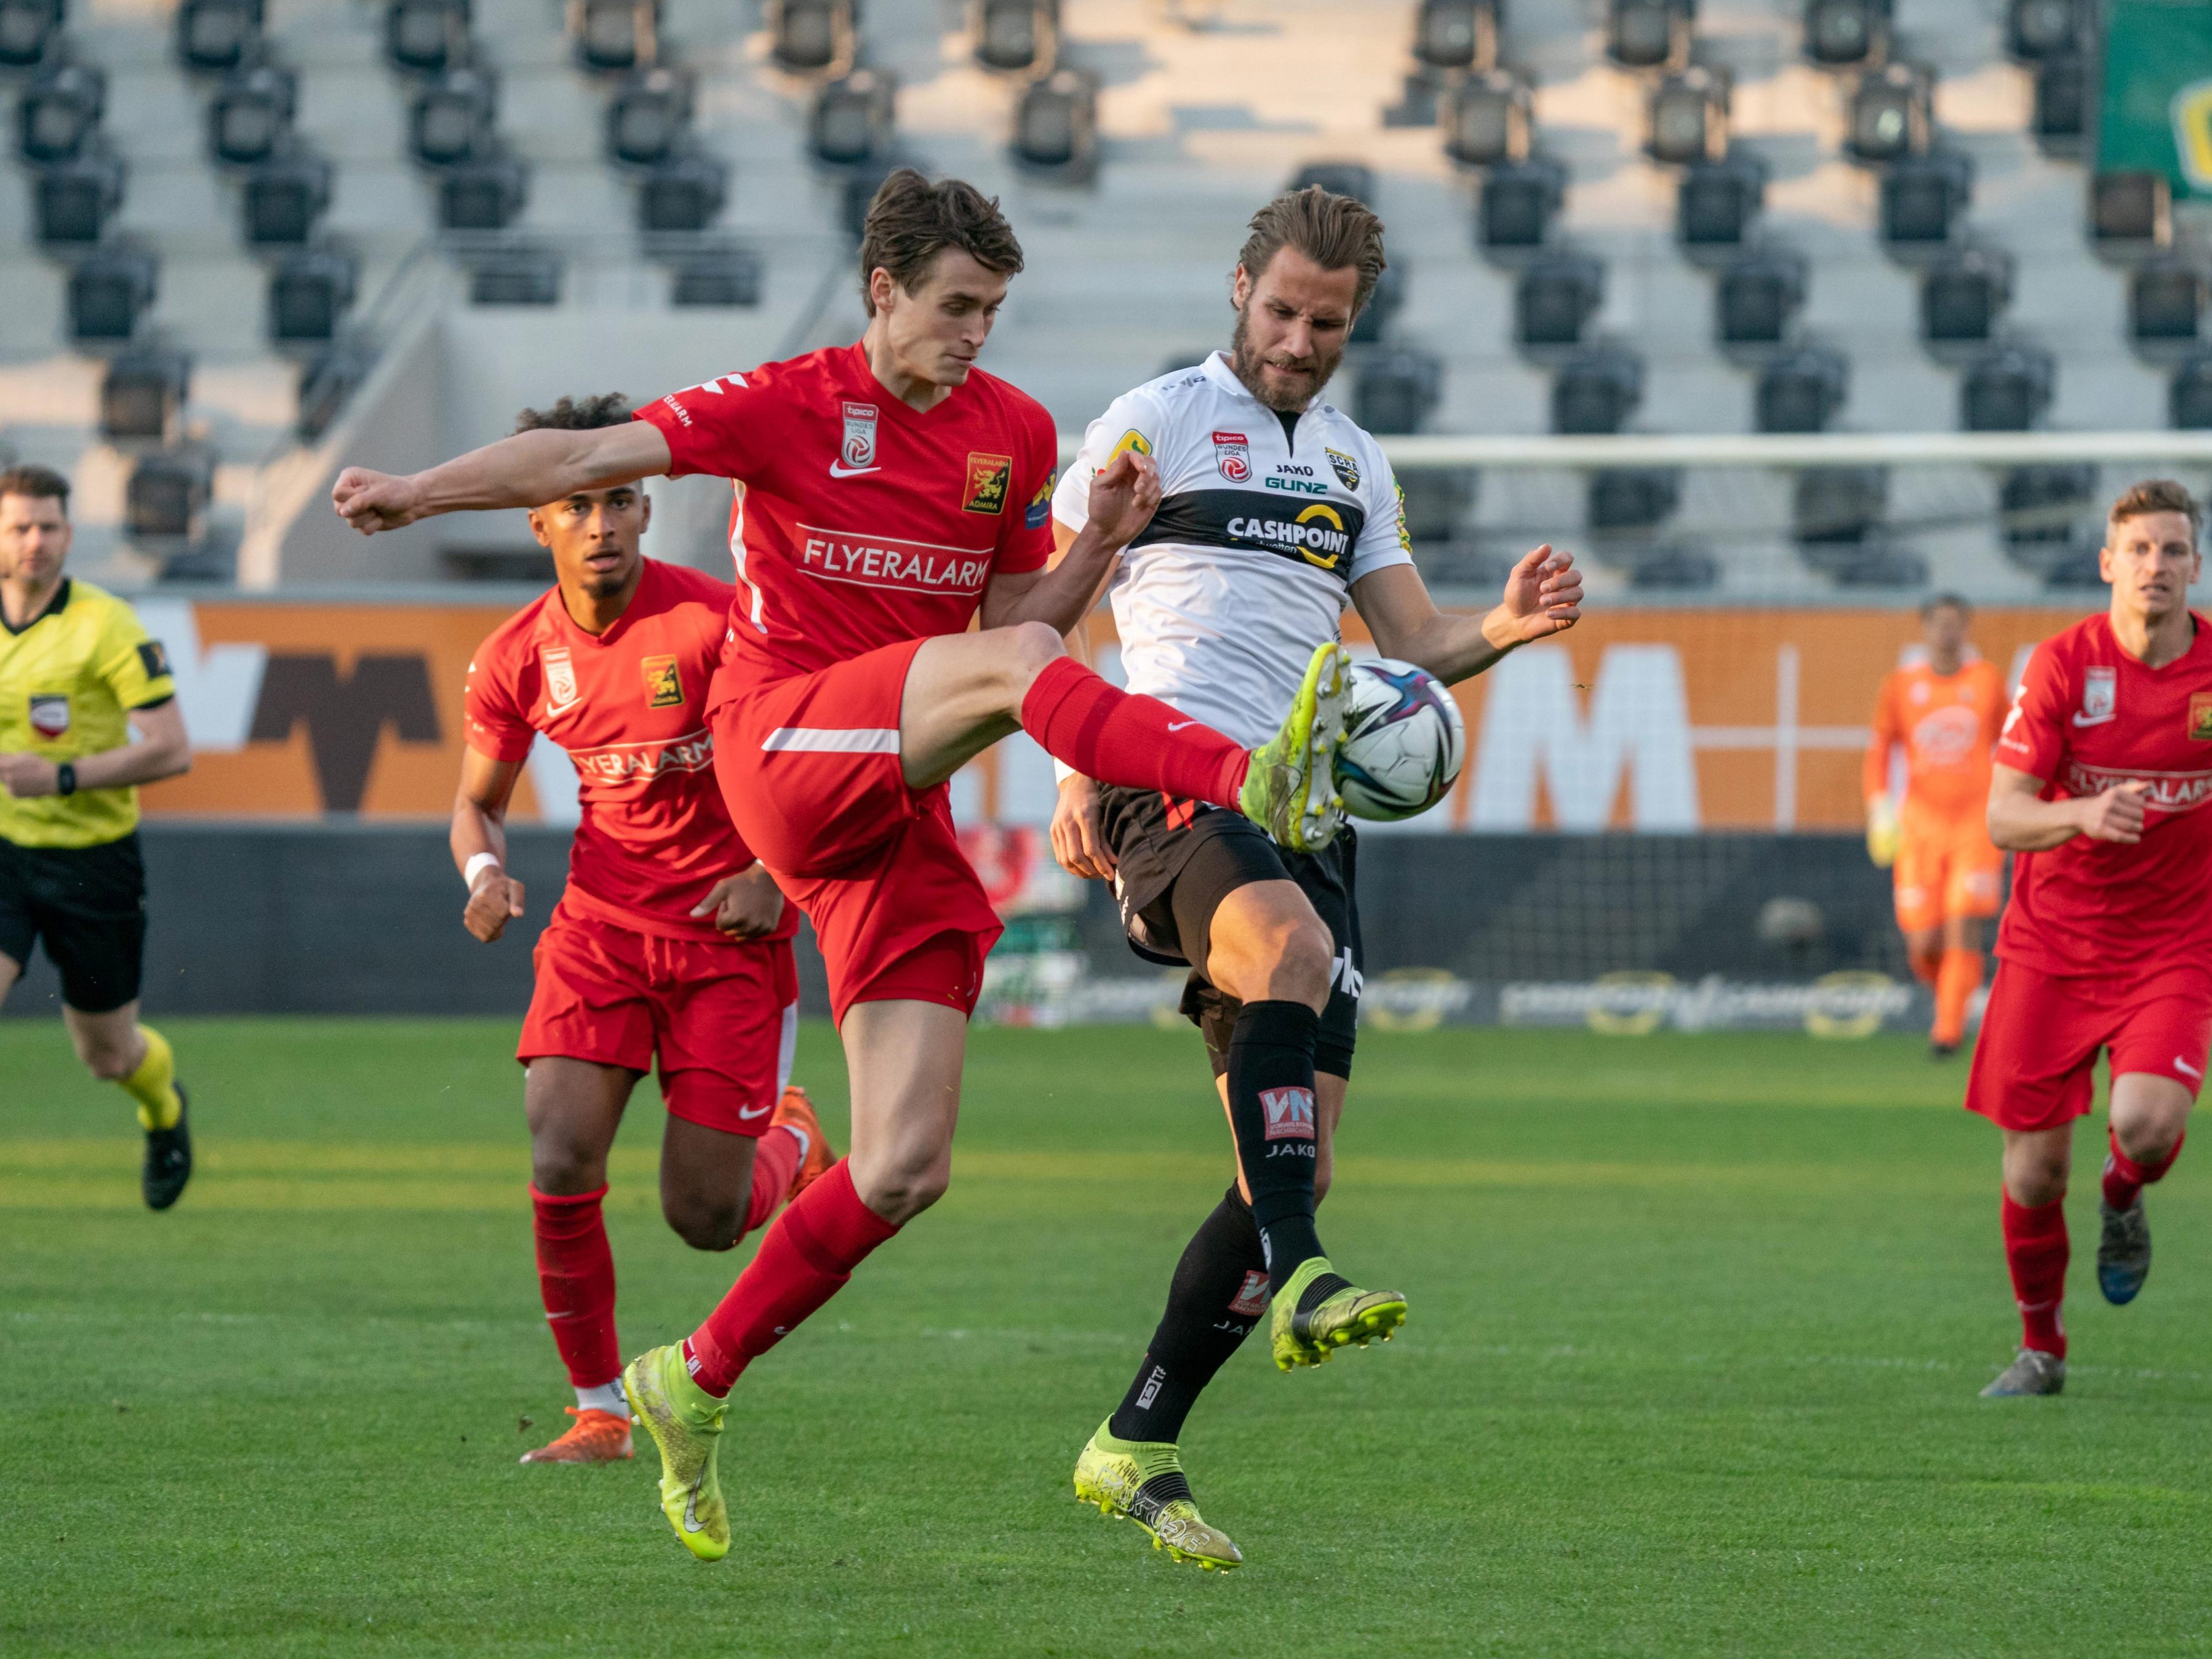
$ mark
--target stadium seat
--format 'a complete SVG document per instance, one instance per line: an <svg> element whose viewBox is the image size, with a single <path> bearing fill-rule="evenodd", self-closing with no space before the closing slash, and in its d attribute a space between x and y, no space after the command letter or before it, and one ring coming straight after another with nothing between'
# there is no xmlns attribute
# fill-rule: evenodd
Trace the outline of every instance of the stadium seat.
<svg viewBox="0 0 2212 1659"><path fill-rule="evenodd" d="M830 165L855 165L888 153L895 141L897 78L891 73L863 68L822 86L811 114L810 137L815 158Z"/></svg>
<svg viewBox="0 0 2212 1659"><path fill-rule="evenodd" d="M1541 255L1521 271L1515 288L1515 340L1519 346L1540 349L1580 346L1585 328L1602 306L1606 270L1602 261L1587 253L1558 251Z"/></svg>
<svg viewBox="0 0 2212 1659"><path fill-rule="evenodd" d="M2185 357L2174 369L2169 386L2169 423L2177 429L2200 430L2212 428L2212 349L2201 349Z"/></svg>
<svg viewBox="0 0 2212 1659"><path fill-rule="evenodd" d="M255 166L246 179L243 192L244 236L252 246L304 246L309 241L330 201L332 168L327 161L295 144L285 155Z"/></svg>
<svg viewBox="0 0 2212 1659"><path fill-rule="evenodd" d="M1694 0L1608 0L1606 44L1607 55L1616 64L1632 70L1680 66L1688 60Z"/></svg>
<svg viewBox="0 0 2212 1659"><path fill-rule="evenodd" d="M684 143L692 120L694 90L690 76L665 68L655 68L631 76L608 102L605 128L605 149L609 161L629 167L650 167L666 159Z"/></svg>
<svg viewBox="0 0 2212 1659"><path fill-rule="evenodd" d="M1799 557L1810 568L1847 586L1915 586L1927 580L1926 563L1909 551L1894 546L1882 532L1887 507L1888 475L1881 467L1808 467L1798 471L1793 487L1793 525Z"/></svg>
<svg viewBox="0 0 2212 1659"><path fill-rule="evenodd" d="M1754 392L1753 425L1761 433L1803 434L1825 431L1848 397L1849 364L1838 351L1816 344L1801 344L1766 362L1760 369Z"/></svg>
<svg viewBox="0 0 2212 1659"><path fill-rule="evenodd" d="M1933 136L1932 78L1924 68L1893 62L1862 75L1850 97L1845 153L1863 163L1885 165L1927 153Z"/></svg>
<svg viewBox="0 0 2212 1659"><path fill-rule="evenodd" d="M1095 173L1097 160L1097 79L1088 71L1064 66L1026 88L1017 106L1012 150L1018 163L1067 182L1083 182Z"/></svg>
<svg viewBox="0 0 2212 1659"><path fill-rule="evenodd" d="M1060 11L1059 0L981 0L976 9L974 58L985 69L1006 72L1048 73L1056 58Z"/></svg>
<svg viewBox="0 0 2212 1659"><path fill-rule="evenodd" d="M110 361L103 375L100 396L100 429L103 436L114 441L168 442L175 438L190 380L191 361L183 352L149 345L128 350Z"/></svg>
<svg viewBox="0 0 2212 1659"><path fill-rule="evenodd" d="M1679 511L1683 481L1680 470L1662 468L1609 468L1595 471L1589 475L1586 495L1587 524L1594 534L1628 532L1647 532L1656 528Z"/></svg>
<svg viewBox="0 0 2212 1659"><path fill-rule="evenodd" d="M496 86L486 71L459 66L431 77L413 101L410 126L410 150L419 163L432 167L454 166L492 153L496 104Z"/></svg>
<svg viewBox="0 0 2212 1659"><path fill-rule="evenodd" d="M2078 0L2009 0L2006 22L2006 48L2010 56L2020 61L2032 64L2078 52L2083 33L2084 11Z"/></svg>
<svg viewBox="0 0 2212 1659"><path fill-rule="evenodd" d="M1568 361L1557 370L1551 393L1552 430L1564 435L1595 435L1620 432L1640 404L1644 375L1641 358L1618 346L1601 346Z"/></svg>
<svg viewBox="0 0 2212 1659"><path fill-rule="evenodd" d="M176 13L176 40L179 59L186 69L202 71L228 71L246 66L259 48L263 20L262 0L183 0Z"/></svg>
<svg viewBox="0 0 2212 1659"><path fill-rule="evenodd" d="M2087 59L2080 52L2051 56L2035 65L2030 131L2041 148L2053 154L2072 154L2079 149L2087 128Z"/></svg>
<svg viewBox="0 0 2212 1659"><path fill-rule="evenodd" d="M1655 161L1674 166L1722 160L1728 149L1730 82L1727 71L1693 65L1662 79L1652 88L1648 103L1645 151Z"/></svg>
<svg viewBox="0 0 2212 1659"><path fill-rule="evenodd" d="M550 306L558 303L563 269L558 256L548 248L508 248L496 251L476 261L471 270L471 299L477 305L512 305Z"/></svg>
<svg viewBox="0 0 2212 1659"><path fill-rule="evenodd" d="M155 298L159 265L151 253L132 246L105 246L94 250L74 265L68 285L68 312L71 337L82 343L119 343L129 340Z"/></svg>
<svg viewBox="0 0 2212 1659"><path fill-rule="evenodd" d="M1850 67L1880 63L1887 52L1890 9L1887 0L1808 0L1804 13L1803 50L1808 60L1825 67Z"/></svg>
<svg viewBox="0 0 2212 1659"><path fill-rule="evenodd" d="M2130 170L2098 173L2089 181L2089 228L2092 239L2100 247L2123 252L2170 245L2172 240L2171 185L2164 173Z"/></svg>
<svg viewBox="0 0 2212 1659"><path fill-rule="evenodd" d="M571 7L574 53L578 66L589 73L628 72L649 68L657 61L658 0L580 0Z"/></svg>
<svg viewBox="0 0 2212 1659"><path fill-rule="evenodd" d="M1441 393L1442 362L1431 353L1401 349L1376 352L1360 367L1354 391L1358 421L1373 433L1388 434L1415 433L1434 408Z"/></svg>
<svg viewBox="0 0 2212 1659"><path fill-rule="evenodd" d="M100 242L123 199L125 162L101 144L88 145L74 160L40 168L33 185L33 210L38 239L41 244L52 247L84 246Z"/></svg>
<svg viewBox="0 0 2212 1659"><path fill-rule="evenodd" d="M1454 160L1467 166L1486 167L1523 161L1528 157L1532 131L1532 95L1525 81L1507 70L1491 70L1470 75L1449 90L1438 117L1444 133L1444 151Z"/></svg>
<svg viewBox="0 0 2212 1659"><path fill-rule="evenodd" d="M1484 177L1480 191L1477 228L1478 246L1488 254L1510 256L1540 247L1547 240L1552 222L1564 201L1565 171L1553 158L1538 155L1522 162L1495 165Z"/></svg>
<svg viewBox="0 0 2212 1659"><path fill-rule="evenodd" d="M2176 343L2196 343L2207 299L2207 279L2201 264L2189 257L2167 252L2142 261L2129 275L2129 334L2136 344L2170 348Z"/></svg>
<svg viewBox="0 0 2212 1659"><path fill-rule="evenodd" d="M1999 484L1999 526L2009 556L2033 568L2040 568L2052 545L2067 546L2074 541L2083 514L2094 512L2099 470L2092 464L2021 465L2008 470ZM2045 550L2021 554L2014 550Z"/></svg>
<svg viewBox="0 0 2212 1659"><path fill-rule="evenodd" d="M736 248L695 251L672 264L671 306L733 307L757 306L761 296L763 270L760 258L750 251Z"/></svg>
<svg viewBox="0 0 2212 1659"><path fill-rule="evenodd" d="M1374 170L1364 163L1355 161L1316 161L1301 166L1285 187L1293 192L1316 185L1334 194L1343 195L1372 208L1377 198L1377 184Z"/></svg>
<svg viewBox="0 0 2212 1659"><path fill-rule="evenodd" d="M1922 338L1932 348L1986 343L1991 338L1996 321L2011 301L2014 266L2010 254L1996 250L1966 246L1940 255L1926 270L1921 291L1920 311Z"/></svg>
<svg viewBox="0 0 2212 1659"><path fill-rule="evenodd" d="M358 344L342 341L311 359L301 369L297 397L295 430L302 440L313 443L323 435L368 378L374 361Z"/></svg>
<svg viewBox="0 0 2212 1659"><path fill-rule="evenodd" d="M106 76L96 66L64 61L47 67L33 76L21 95L17 112L17 155L27 164L36 166L74 160L98 130L105 109Z"/></svg>
<svg viewBox="0 0 2212 1659"><path fill-rule="evenodd" d="M1678 186L1675 234L1686 255L1693 258L1725 258L1742 245L1750 224L1763 206L1765 177L1764 165L1749 152L1736 152L1720 161L1693 163L1684 174Z"/></svg>
<svg viewBox="0 0 2212 1659"><path fill-rule="evenodd" d="M392 0L386 12L385 52L390 65L406 73L438 73L465 64L470 52L470 0Z"/></svg>
<svg viewBox="0 0 2212 1659"><path fill-rule="evenodd" d="M329 343L335 338L342 316L353 304L357 283L357 266L351 255L332 248L317 248L291 254L281 261L270 274L268 299L269 334L272 342L281 346Z"/></svg>
<svg viewBox="0 0 2212 1659"><path fill-rule="evenodd" d="M222 166L250 166L273 159L290 131L295 104L295 78L290 71L264 62L228 77L210 99L208 112L209 147L211 158Z"/></svg>
<svg viewBox="0 0 2212 1659"><path fill-rule="evenodd" d="M439 222L441 231L487 234L507 228L523 210L528 198L528 168L521 160L501 153L462 163L443 172L438 181Z"/></svg>
<svg viewBox="0 0 2212 1659"><path fill-rule="evenodd" d="M833 72L852 63L855 10L852 0L769 0L767 10L771 58L777 67L796 74Z"/></svg>
<svg viewBox="0 0 2212 1659"><path fill-rule="evenodd" d="M1947 150L1903 158L1885 171L1880 186L1880 234L1887 252L1900 256L1939 250L1950 242L1971 201L1972 181L1972 160L1961 151Z"/></svg>
<svg viewBox="0 0 2212 1659"><path fill-rule="evenodd" d="M1791 322L1804 302L1808 264L1802 255L1787 248L1771 247L1744 254L1731 263L1722 274L1716 287L1716 340L1725 349L1778 347L1786 341Z"/></svg>
<svg viewBox="0 0 2212 1659"><path fill-rule="evenodd" d="M0 67L21 68L39 64L60 38L63 9L62 0L0 0Z"/></svg>
<svg viewBox="0 0 2212 1659"><path fill-rule="evenodd" d="M1482 71L1495 66L1500 23L1498 0L1422 0L1416 19L1413 54L1418 62L1431 69L1449 71Z"/></svg>
<svg viewBox="0 0 2212 1659"><path fill-rule="evenodd" d="M207 510L212 492L213 457L203 449L180 449L142 456L133 467L125 483L124 528L133 542L192 545L204 539Z"/></svg>
<svg viewBox="0 0 2212 1659"><path fill-rule="evenodd" d="M2024 431L2031 428L2047 410L2053 391L2056 367L2050 352L2031 343L2014 343L1997 347L1972 362L1962 379L1960 392L1960 426L1969 431Z"/></svg>
<svg viewBox="0 0 2212 1659"><path fill-rule="evenodd" d="M878 157L848 172L842 186L839 222L853 245L857 246L863 234L866 213L882 184L900 164L895 155Z"/></svg>
<svg viewBox="0 0 2212 1659"><path fill-rule="evenodd" d="M727 196L727 166L720 158L695 149L686 149L653 167L643 179L639 193L640 229L649 235L696 234L708 228L721 211Z"/></svg>
<svg viewBox="0 0 2212 1659"><path fill-rule="evenodd" d="M1402 495L1402 520L1407 539L1418 546L1450 542L1457 537L1462 524L1474 498L1478 476L1470 468L1411 468L1396 475Z"/></svg>
<svg viewBox="0 0 2212 1659"><path fill-rule="evenodd" d="M1384 266L1365 306L1355 319L1346 340L1353 345L1381 344L1388 324L1402 306L1407 286L1408 263L1402 253Z"/></svg>

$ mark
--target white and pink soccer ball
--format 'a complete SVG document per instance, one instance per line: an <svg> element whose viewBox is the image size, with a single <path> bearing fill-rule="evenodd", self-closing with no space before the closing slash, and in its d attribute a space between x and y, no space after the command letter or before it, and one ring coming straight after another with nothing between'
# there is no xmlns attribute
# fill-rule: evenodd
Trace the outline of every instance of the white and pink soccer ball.
<svg viewBox="0 0 2212 1659"><path fill-rule="evenodd" d="M1412 663L1388 659L1371 659L1353 663L1344 744L1336 760L1337 787L1350 815L1374 821L1396 821L1415 817L1441 801L1455 782L1464 761L1466 743L1462 719L1450 694L1434 677Z"/></svg>

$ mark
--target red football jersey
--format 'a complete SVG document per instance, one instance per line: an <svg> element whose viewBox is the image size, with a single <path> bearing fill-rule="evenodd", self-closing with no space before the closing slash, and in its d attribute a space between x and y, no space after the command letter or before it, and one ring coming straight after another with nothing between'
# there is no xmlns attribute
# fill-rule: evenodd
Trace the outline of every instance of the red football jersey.
<svg viewBox="0 0 2212 1659"><path fill-rule="evenodd" d="M2043 799L2084 797L2133 780L2148 787L2144 836L2133 846L2076 836L2054 849L2016 855L2013 896L2000 927L1997 953L2051 975L2125 975L2181 962L2212 963L2212 812L2203 809L2212 799L2212 623L2192 613L2196 635L2185 655L2160 669L2148 669L2121 647L2105 614L2087 618L2038 646L1998 741L1996 762L2047 781Z"/></svg>
<svg viewBox="0 0 2212 1659"><path fill-rule="evenodd" d="M470 745L496 761L522 762L539 732L567 751L579 773L581 818L572 848L566 902L579 911L645 933L685 938L724 939L710 919L690 916L715 882L755 861L730 820L713 770L713 742L705 715L708 687L721 652L733 589L700 571L646 559L639 587L622 616L601 635L586 633L570 618L556 587L522 610L482 643L471 663L465 703ZM796 926L796 907L787 904L775 937L788 937Z"/></svg>
<svg viewBox="0 0 2212 1659"><path fill-rule="evenodd" d="M734 481L730 540L740 591L732 613L726 672L751 681L808 672L901 641L964 631L994 569L1019 573L1042 568L1054 549L1048 508L1057 458L1056 430L1043 407L1006 382L977 370L927 414L915 411L878 382L860 345L828 349L717 379L665 397L636 412L665 432L673 457L670 477L706 472Z"/></svg>

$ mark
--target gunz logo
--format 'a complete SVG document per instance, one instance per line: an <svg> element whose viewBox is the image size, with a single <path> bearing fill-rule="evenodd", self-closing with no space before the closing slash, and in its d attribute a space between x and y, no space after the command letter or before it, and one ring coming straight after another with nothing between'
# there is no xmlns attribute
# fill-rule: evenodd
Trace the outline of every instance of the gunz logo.
<svg viewBox="0 0 2212 1659"><path fill-rule="evenodd" d="M1315 1096L1311 1090L1291 1086L1259 1091L1265 1116L1265 1136L1266 1140L1292 1139L1313 1140L1315 1137Z"/></svg>
<svg viewBox="0 0 2212 1659"><path fill-rule="evenodd" d="M1249 444L1246 435L1241 433L1215 430L1212 434L1216 457L1217 466L1222 477L1232 483L1241 483L1249 477L1251 471Z"/></svg>
<svg viewBox="0 0 2212 1659"><path fill-rule="evenodd" d="M684 701L678 657L671 654L649 656L643 659L641 664L649 708L679 707Z"/></svg>

